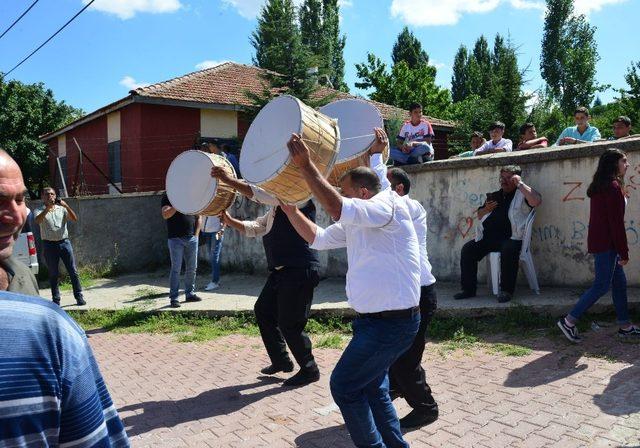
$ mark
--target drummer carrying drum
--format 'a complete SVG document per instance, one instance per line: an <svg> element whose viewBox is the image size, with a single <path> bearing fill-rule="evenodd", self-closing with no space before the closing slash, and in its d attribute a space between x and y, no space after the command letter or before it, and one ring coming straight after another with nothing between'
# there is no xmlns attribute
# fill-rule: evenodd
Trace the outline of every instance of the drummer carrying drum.
<svg viewBox="0 0 640 448"><path fill-rule="evenodd" d="M287 345L300 367L300 371L283 382L283 386L302 386L319 380L320 374L312 352L311 340L304 330L309 316L314 290L319 281L318 270L319 262L317 252L311 249L306 241L300 237L291 225L286 215L278 205L278 200L260 188L231 177L222 169L215 167L211 169L211 176L232 187L248 198L260 203L273 206L268 213L252 221L241 221L232 217L226 212L222 215L223 223L250 237L262 236L268 267L270 274L256 302L254 309L261 336L272 365L260 370L264 374L271 375L280 372L292 372L294 367L286 349ZM308 201L299 210L309 219L315 223L316 208L312 201Z"/></svg>

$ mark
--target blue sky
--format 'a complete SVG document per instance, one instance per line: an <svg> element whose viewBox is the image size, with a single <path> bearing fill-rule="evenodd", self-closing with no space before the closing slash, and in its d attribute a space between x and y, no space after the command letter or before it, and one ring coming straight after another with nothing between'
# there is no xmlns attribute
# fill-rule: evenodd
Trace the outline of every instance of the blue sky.
<svg viewBox="0 0 640 448"><path fill-rule="evenodd" d="M249 36L256 26L255 16L264 0L98 0L43 49L9 76L24 82L43 82L61 99L88 112L127 95L129 89L141 84L157 82L187 73L212 63L227 60L250 64L252 55ZM519 49L521 67L530 66L526 89L532 91L542 86L539 70L540 43L543 23L543 0L343 0L341 30L347 37L345 52L347 82L353 93L361 93L353 86L357 80L354 63L365 61L368 50L388 62L392 46L403 26L408 25L420 40L438 71L438 84L449 87L453 57L460 43L470 47L482 33L492 43L496 33L509 34ZM597 26L597 37L601 59L598 65L598 81L618 88L624 86L624 74L632 59L640 59L632 42L640 11L640 0L576 0L576 9L587 14L591 23ZM41 0L18 25L0 40L0 71L6 72L49 36L89 0ZM32 0L0 1L0 31L4 29L31 4ZM600 96L606 103L615 94L610 90Z"/></svg>

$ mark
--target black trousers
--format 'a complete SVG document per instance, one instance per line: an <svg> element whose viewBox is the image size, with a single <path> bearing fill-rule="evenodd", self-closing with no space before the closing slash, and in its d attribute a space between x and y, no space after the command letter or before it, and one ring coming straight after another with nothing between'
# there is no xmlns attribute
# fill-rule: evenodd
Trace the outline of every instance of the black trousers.
<svg viewBox="0 0 640 448"><path fill-rule="evenodd" d="M426 335L429 324L437 308L437 301L435 284L428 286L421 286L420 305L421 320L418 331L410 348L400 356L390 368L389 374L390 382L390 389L400 393L411 407L426 414L438 413L438 406L426 381L426 375L421 363L426 341Z"/></svg>
<svg viewBox="0 0 640 448"><path fill-rule="evenodd" d="M255 315L262 339L268 354L273 365L280 366L292 363L285 347L288 345L289 349L301 368L315 368L316 364L312 352L312 345L310 339L304 330L309 316L313 295L314 288L318 285L319 279L318 273L315 269L305 268L285 268L271 272L254 306Z"/></svg>
<svg viewBox="0 0 640 448"><path fill-rule="evenodd" d="M500 241L485 241L484 239L479 241L469 241L462 247L460 264L461 268L461 285L463 290L468 292L475 293L477 286L477 270L478 262L491 252L501 252L501 274L500 289L510 294L514 294L519 265L519 257L522 244L522 241L508 239Z"/></svg>

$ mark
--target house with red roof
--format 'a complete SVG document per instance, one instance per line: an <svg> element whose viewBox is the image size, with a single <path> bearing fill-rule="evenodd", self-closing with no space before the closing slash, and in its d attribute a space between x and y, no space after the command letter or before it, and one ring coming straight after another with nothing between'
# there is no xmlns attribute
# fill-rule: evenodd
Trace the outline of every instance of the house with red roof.
<svg viewBox="0 0 640 448"><path fill-rule="evenodd" d="M251 103L245 92L259 93L263 91L263 68L231 62L225 62L217 66L130 91L128 96L105 106L55 131L42 136L40 140L49 145L51 178L58 189L62 189L64 179L69 195L90 195L114 193L118 191L129 192L159 191L165 189L165 176L170 163L179 153L191 148L202 139L214 138L237 145L246 134L250 124L249 118L244 112ZM429 117L436 135L434 142L436 158L447 158L447 137L455 128L452 122ZM395 118L408 119L408 112L386 104L370 101L377 106L386 120ZM336 99L353 98L352 95L322 87L321 95L334 92Z"/></svg>

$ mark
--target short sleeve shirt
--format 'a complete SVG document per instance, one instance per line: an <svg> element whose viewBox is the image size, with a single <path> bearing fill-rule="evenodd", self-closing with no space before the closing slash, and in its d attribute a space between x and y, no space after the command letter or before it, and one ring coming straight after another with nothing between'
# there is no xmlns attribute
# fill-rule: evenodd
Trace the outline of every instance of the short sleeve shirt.
<svg viewBox="0 0 640 448"><path fill-rule="evenodd" d="M434 133L431 125L426 119L421 119L420 123L415 126L410 121L406 121L403 125L397 138L404 142L419 141L424 141L428 137L433 137Z"/></svg>
<svg viewBox="0 0 640 448"><path fill-rule="evenodd" d="M51 210L47 212L43 221L39 225L42 240L49 241L60 241L68 238L68 231L67 227L68 213L65 207L55 204ZM35 211L34 215L37 216L45 210L44 205Z"/></svg>
<svg viewBox="0 0 640 448"><path fill-rule="evenodd" d="M594 126L589 125L582 134L578 130L577 126L568 127L563 130L561 134L556 141L555 145L559 145L561 140L566 137L569 137L588 142L592 142L601 138L600 130Z"/></svg>
<svg viewBox="0 0 640 448"><path fill-rule="evenodd" d="M195 231L197 216L183 214L177 211L173 216L166 220L167 224L168 238L180 238L191 237L195 235ZM172 205L169 200L166 193L162 196L161 207Z"/></svg>
<svg viewBox="0 0 640 448"><path fill-rule="evenodd" d="M488 151L491 151L497 149L505 149L506 152L512 152L513 144L510 139L501 138L496 144L493 140L488 140L480 147L474 151L474 155L480 155Z"/></svg>

